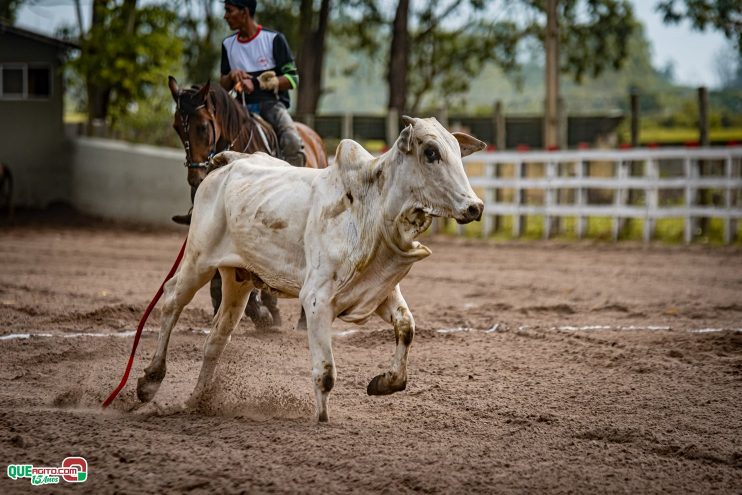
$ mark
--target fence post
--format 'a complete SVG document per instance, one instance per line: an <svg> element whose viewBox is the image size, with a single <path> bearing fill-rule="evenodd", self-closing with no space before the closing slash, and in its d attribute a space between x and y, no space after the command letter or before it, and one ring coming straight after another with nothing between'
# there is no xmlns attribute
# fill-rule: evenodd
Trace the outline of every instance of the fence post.
<svg viewBox="0 0 742 495"><path fill-rule="evenodd" d="M575 203L579 211L582 211L583 207L587 204L587 189L581 185L575 189ZM575 164L576 168L576 175L578 182L582 183L582 179L586 178L587 164L581 157ZM586 229L586 217L582 215L578 215L576 219L576 235L580 240L584 237Z"/></svg>
<svg viewBox="0 0 742 495"><path fill-rule="evenodd" d="M386 144L390 149L400 135L399 127L399 118L400 118L398 110L395 108L389 108L388 110L386 122Z"/></svg>
<svg viewBox="0 0 742 495"><path fill-rule="evenodd" d="M489 237L497 227L497 223L496 216L487 213L489 207L491 207L496 201L496 187L487 187L485 190L485 203L482 236L485 239ZM497 166L497 163L485 162L485 179L492 179L495 175L494 171Z"/></svg>
<svg viewBox="0 0 742 495"><path fill-rule="evenodd" d="M560 96L558 100L557 109L557 117L559 122L558 126L558 137L557 146L561 149L566 150L568 147L568 118L566 100Z"/></svg>
<svg viewBox="0 0 742 495"><path fill-rule="evenodd" d="M497 150L501 151L506 149L506 125L502 101L498 100L495 104L494 115L495 145Z"/></svg>
<svg viewBox="0 0 742 495"><path fill-rule="evenodd" d="M304 124L313 129L315 129L315 114L311 113L304 113L301 119Z"/></svg>
<svg viewBox="0 0 742 495"><path fill-rule="evenodd" d="M344 114L343 113L342 124L342 129L341 134L342 132L341 139L353 139L354 135L353 134L353 114L349 112Z"/></svg>
<svg viewBox="0 0 742 495"><path fill-rule="evenodd" d="M520 211L520 206L523 205L524 199L523 188L522 190L521 180L525 175L525 165L521 160L514 163L514 173L515 185L513 201L516 210L513 219L512 229L513 236L517 238L522 235L524 224L524 217Z"/></svg>
<svg viewBox="0 0 742 495"><path fill-rule="evenodd" d="M616 211L612 220L612 240L617 241L625 225L625 218L620 216L620 210L627 204L628 196L628 190L625 185L625 181L628 177L630 164L623 160L616 161L616 172L618 184L615 191L614 204Z"/></svg>
<svg viewBox="0 0 742 495"><path fill-rule="evenodd" d="M733 193L736 193L736 189L732 187L733 169L733 162L731 154L725 158L725 175L727 182L727 186L724 191L725 197L725 207L727 211L727 215L724 220L724 243L729 244L735 239L737 228L737 221L731 217L731 211L733 204Z"/></svg>
<svg viewBox="0 0 742 495"><path fill-rule="evenodd" d="M639 94L637 88L632 88L630 92L630 101L631 123L631 147L638 147L640 142L639 131L640 120L639 113Z"/></svg>
<svg viewBox="0 0 742 495"><path fill-rule="evenodd" d="M709 146L709 133L708 110L708 92L706 87L698 87L698 94L699 116L699 144L704 147Z"/></svg>
<svg viewBox="0 0 742 495"><path fill-rule="evenodd" d="M437 109L437 119L442 126L447 129L448 129L449 123L448 112L448 108L444 106L441 107Z"/></svg>
<svg viewBox="0 0 742 495"><path fill-rule="evenodd" d="M556 203L555 198L556 192L553 186L553 181L556 175L557 162L550 160L545 165L546 169L545 172L547 184L544 193L545 214L544 217L544 239L549 239L553 228L552 215L553 209Z"/></svg>
<svg viewBox="0 0 742 495"><path fill-rule="evenodd" d="M685 199L685 204L687 211L685 218L684 233L684 240L686 244L690 244L695 234L697 226L697 221L692 215L691 211L696 204L697 196L695 182L699 175L699 162L688 157L684 159L684 164L686 180Z"/></svg>
<svg viewBox="0 0 742 495"><path fill-rule="evenodd" d="M657 212L658 202L658 191L656 182L658 178L658 163L652 158L648 158L645 162L645 178L649 179L645 190L646 200L646 211L644 225L643 237L645 242L649 242L654 237L656 224L655 217Z"/></svg>

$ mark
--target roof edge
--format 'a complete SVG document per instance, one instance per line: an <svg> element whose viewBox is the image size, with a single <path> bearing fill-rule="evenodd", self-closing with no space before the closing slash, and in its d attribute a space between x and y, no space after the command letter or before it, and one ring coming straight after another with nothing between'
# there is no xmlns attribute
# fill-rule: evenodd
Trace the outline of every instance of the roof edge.
<svg viewBox="0 0 742 495"><path fill-rule="evenodd" d="M39 33L11 25L6 19L0 18L0 34L10 33L30 39L59 47L65 49L73 49L78 50L81 48L78 44L68 41L55 38Z"/></svg>

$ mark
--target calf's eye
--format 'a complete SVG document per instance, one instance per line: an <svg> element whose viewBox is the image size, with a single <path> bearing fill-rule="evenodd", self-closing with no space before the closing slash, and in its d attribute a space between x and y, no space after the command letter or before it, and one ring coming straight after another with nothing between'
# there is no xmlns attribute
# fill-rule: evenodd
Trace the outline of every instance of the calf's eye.
<svg viewBox="0 0 742 495"><path fill-rule="evenodd" d="M432 163L436 161L439 161L441 157L439 152L436 148L431 146L425 149L424 154L426 158L426 160L430 163Z"/></svg>

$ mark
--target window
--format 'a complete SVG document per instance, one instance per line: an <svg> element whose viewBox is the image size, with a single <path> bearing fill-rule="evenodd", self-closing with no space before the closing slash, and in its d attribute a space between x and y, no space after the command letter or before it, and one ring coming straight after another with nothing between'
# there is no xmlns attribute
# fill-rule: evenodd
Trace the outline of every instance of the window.
<svg viewBox="0 0 742 495"><path fill-rule="evenodd" d="M27 79L28 83L28 93L29 97L48 98L51 94L51 84L50 71L48 67L38 66L29 66Z"/></svg>
<svg viewBox="0 0 742 495"><path fill-rule="evenodd" d="M52 82L51 77L51 71L49 65L41 64L0 64L0 99L48 99L51 95Z"/></svg>

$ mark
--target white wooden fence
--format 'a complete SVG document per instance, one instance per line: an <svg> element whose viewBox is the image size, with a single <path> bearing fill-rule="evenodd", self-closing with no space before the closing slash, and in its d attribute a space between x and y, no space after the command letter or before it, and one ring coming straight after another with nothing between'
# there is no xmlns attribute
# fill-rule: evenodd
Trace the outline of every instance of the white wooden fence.
<svg viewBox="0 0 742 495"><path fill-rule="evenodd" d="M576 219L576 235L581 238L585 233L588 217L610 217L612 221L612 236L617 239L625 219L643 219L643 237L646 242L653 237L657 219L670 218L681 218L685 219L684 236L687 243L691 243L700 218L719 218L723 220L725 244L734 240L738 220L742 219L742 178L740 172L742 160L742 147L713 148L636 149L611 151L585 150L556 152L497 152L474 154L464 161L472 167L476 163L483 164L483 175L470 177L472 187L484 189L485 212L482 234L487 237L495 230L497 217L513 215L513 236L520 236L524 231L525 216L536 215L543 216L544 236L548 238L553 233L560 218L571 217ZM592 204L587 201L589 189L614 190L612 204ZM684 190L683 205L660 205L660 190ZM717 195L721 194L723 205L716 206L699 204L700 190L713 190ZM613 164L613 176L589 176L588 171L591 163ZM670 176L661 172L669 163L682 164L682 175ZM716 163L722 175L700 175L704 163ZM544 201L540 204L525 203L528 190L540 191ZM630 190L644 191L644 204L630 204L628 200ZM527 170L531 164L540 164L544 172L536 177ZM503 201L504 190L512 190L510 203ZM631 174L638 169L636 163L642 169L642 175ZM572 203L564 203L566 195L574 198ZM502 166L508 166L509 176L503 174ZM573 190L572 195L560 192Z"/></svg>

